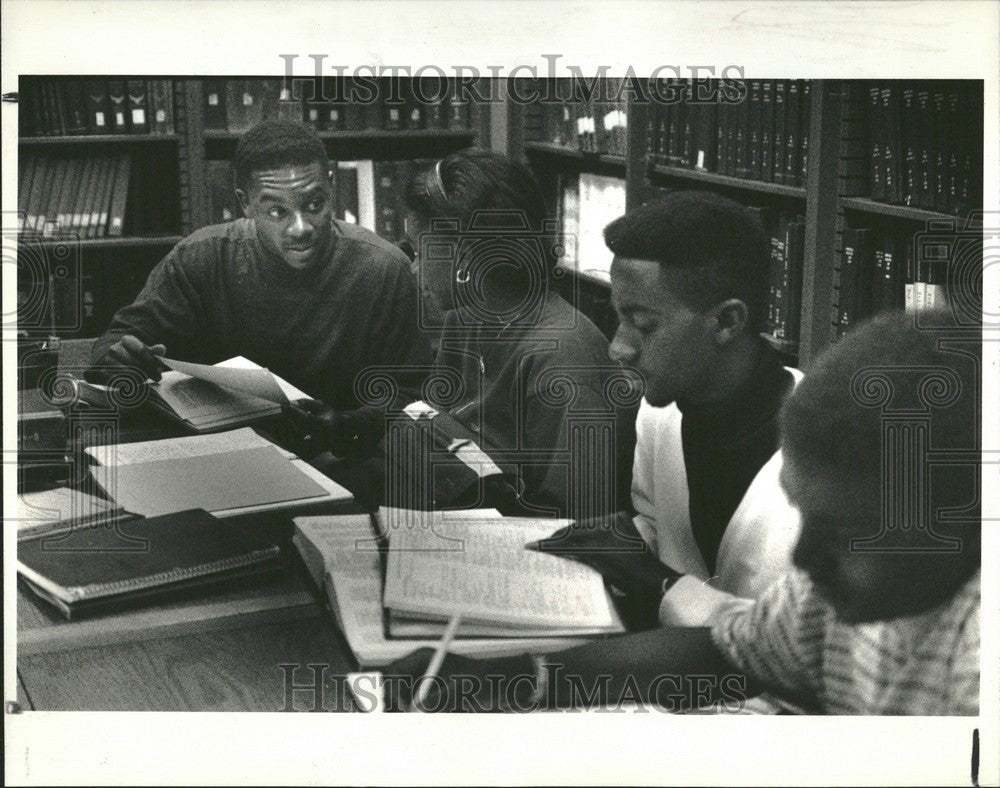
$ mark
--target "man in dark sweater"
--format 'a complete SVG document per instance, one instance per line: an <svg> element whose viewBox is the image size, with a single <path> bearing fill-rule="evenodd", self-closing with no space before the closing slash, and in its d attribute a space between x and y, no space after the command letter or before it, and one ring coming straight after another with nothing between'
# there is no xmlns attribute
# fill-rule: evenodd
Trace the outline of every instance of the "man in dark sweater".
<svg viewBox="0 0 1000 788"><path fill-rule="evenodd" d="M249 130L240 140L235 157L236 193L247 218L200 229L182 241L155 267L135 302L117 312L107 333L94 344L94 367L135 366L157 381L162 370L157 355L211 364L240 354L269 369L340 412L357 408L354 381L361 371L372 366L422 366L430 363L430 349L417 327L417 290L405 254L373 233L335 219L330 167L322 141L307 127L287 122L266 122Z"/></svg>

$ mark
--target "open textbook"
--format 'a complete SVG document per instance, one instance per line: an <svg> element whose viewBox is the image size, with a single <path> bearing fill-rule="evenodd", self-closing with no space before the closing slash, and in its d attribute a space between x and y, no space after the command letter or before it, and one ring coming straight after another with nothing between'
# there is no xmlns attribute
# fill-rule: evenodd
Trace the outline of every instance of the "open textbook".
<svg viewBox="0 0 1000 788"><path fill-rule="evenodd" d="M221 517L322 502L351 500L351 493L302 460L272 443L248 427L227 432L170 439L90 447L85 450L98 464L90 473L107 495L128 511L151 517L194 508L201 508Z"/></svg>
<svg viewBox="0 0 1000 788"><path fill-rule="evenodd" d="M500 519L462 516L463 512L427 512L382 508L378 516L389 544L384 600L387 610L411 618L441 621L459 613L465 622L498 625L508 637L525 628L530 634L585 635L625 631L599 573L574 561L525 549L526 544L546 537L569 521L507 517Z"/></svg>
<svg viewBox="0 0 1000 788"><path fill-rule="evenodd" d="M385 583L383 559L378 548L376 532L368 515L297 517L294 542L309 573L326 594L332 612L361 667L382 666L422 646L436 646L446 626L435 615L413 620L411 626L394 626L393 615L386 609L383 596ZM574 626L537 627L499 625L464 620L449 650L461 654L487 656L515 655L529 651L544 653L568 648L581 643L588 631ZM489 510L460 513L478 520L493 519L492 528L502 529L508 520ZM545 593L545 587L536 584L536 593ZM510 576L508 582L518 582L518 578ZM620 625L609 631L621 631Z"/></svg>
<svg viewBox="0 0 1000 788"><path fill-rule="evenodd" d="M161 380L149 386L153 405L197 432L205 432L243 424L280 413L282 405L294 400L309 399L308 395L273 373L249 360L240 356L212 365L205 365L165 358L160 360L171 369L162 375Z"/></svg>

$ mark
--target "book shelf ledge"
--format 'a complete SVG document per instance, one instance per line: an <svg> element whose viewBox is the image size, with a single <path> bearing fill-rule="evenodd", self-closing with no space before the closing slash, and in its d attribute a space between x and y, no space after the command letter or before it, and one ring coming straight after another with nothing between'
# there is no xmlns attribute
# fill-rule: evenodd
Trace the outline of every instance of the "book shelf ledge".
<svg viewBox="0 0 1000 788"><path fill-rule="evenodd" d="M468 138L475 135L475 129L405 129L395 130L373 129L321 131L316 132L321 139L346 139L363 140L372 139L383 140L406 139L463 138ZM211 129L205 129L203 135L206 140L237 140L241 137L243 132Z"/></svg>
<svg viewBox="0 0 1000 788"><path fill-rule="evenodd" d="M32 146L49 145L75 144L126 143L175 142L181 138L178 134L91 134L86 135L32 136L21 136L18 140L20 145Z"/></svg>
<svg viewBox="0 0 1000 788"><path fill-rule="evenodd" d="M626 158L620 155L604 153L588 152L575 148L547 142L537 141L528 141L524 143L525 151L561 157L582 162L591 161L625 170L626 165Z"/></svg>
<svg viewBox="0 0 1000 788"><path fill-rule="evenodd" d="M843 208L866 214L884 216L914 221L952 222L961 227L968 225L967 229L981 226L981 222L975 221L968 221L958 216L910 206L879 202L865 197L841 197L841 204Z"/></svg>
<svg viewBox="0 0 1000 788"><path fill-rule="evenodd" d="M28 233L21 233L18 239L20 243L37 243L47 247L61 245L76 244L84 248L117 248L140 247L173 246L183 239L183 235L139 236L99 238L82 239L72 235L41 236Z"/></svg>
<svg viewBox="0 0 1000 788"><path fill-rule="evenodd" d="M691 180L709 184L718 185L737 189L780 196L802 200L806 200L806 188L797 186L748 179L718 174L705 171L655 163L650 163L650 172L661 176Z"/></svg>

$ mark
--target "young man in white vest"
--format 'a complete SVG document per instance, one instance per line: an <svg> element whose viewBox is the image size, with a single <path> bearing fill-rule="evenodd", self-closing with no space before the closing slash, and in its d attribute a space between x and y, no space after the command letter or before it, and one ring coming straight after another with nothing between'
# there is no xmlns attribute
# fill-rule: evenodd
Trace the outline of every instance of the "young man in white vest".
<svg viewBox="0 0 1000 788"><path fill-rule="evenodd" d="M781 466L776 415L802 373L784 367L772 347L762 338L769 296L770 244L755 216L737 202L709 192L681 191L627 213L605 228L605 241L615 256L612 268L612 299L621 321L610 350L612 357L642 373L646 393L637 418L632 488L633 511L605 521L578 523L541 542L536 548L591 564L628 597L635 625L704 624L729 596L755 597L786 569L797 532L797 517L777 483Z"/></svg>

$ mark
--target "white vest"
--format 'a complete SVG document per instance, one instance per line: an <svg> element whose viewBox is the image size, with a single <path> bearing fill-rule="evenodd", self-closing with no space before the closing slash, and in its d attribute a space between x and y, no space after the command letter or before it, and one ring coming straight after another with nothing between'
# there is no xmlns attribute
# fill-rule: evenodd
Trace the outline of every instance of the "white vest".
<svg viewBox="0 0 1000 788"><path fill-rule="evenodd" d="M778 481L782 460L780 450L758 472L733 515L724 533L717 556L715 575L710 578L692 531L689 512L689 497L681 434L681 413L675 404L655 409L643 400L637 416L632 488L632 504L637 513L634 522L643 538L656 550L661 561L687 576L678 581L664 598L659 612L663 625L703 626L709 622L716 607L733 596L755 598L777 578L790 568L790 555L798 534L798 513L789 503ZM797 384L803 374L797 370L789 369Z"/></svg>

